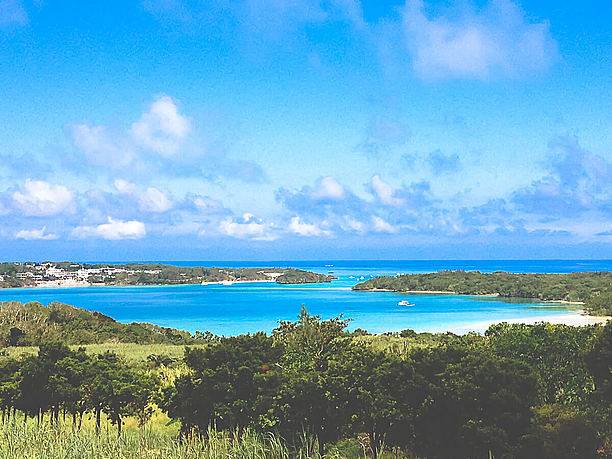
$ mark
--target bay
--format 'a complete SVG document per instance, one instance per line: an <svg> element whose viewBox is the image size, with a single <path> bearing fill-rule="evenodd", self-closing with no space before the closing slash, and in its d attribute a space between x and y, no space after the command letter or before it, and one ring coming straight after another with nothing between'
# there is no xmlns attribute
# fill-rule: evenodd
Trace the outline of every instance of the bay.
<svg viewBox="0 0 612 459"><path fill-rule="evenodd" d="M58 301L101 312L123 322L147 322L194 332L198 330L224 335L261 331L271 332L279 320L294 320L303 303L311 313L327 318L339 315L351 319L349 329L362 328L374 333L403 330L409 328L417 331L446 332L484 331L490 322L551 317L581 311L579 306L535 302L530 299L506 301L495 297L448 295L409 295L386 292L353 292L350 287L358 282L375 276L430 272L446 269L478 270L482 272L504 271L565 273L570 272L612 270L612 260L501 260L441 261L338 261L331 260L314 262L292 261L239 262L231 261L165 261L161 262L181 266L270 267L295 267L322 273L332 272L340 278L328 284L294 285L278 285L274 283L237 283L230 285L141 286L121 287L27 288L0 290L0 301L38 301L44 304ZM416 306L410 307L397 305L400 300L408 300Z"/></svg>

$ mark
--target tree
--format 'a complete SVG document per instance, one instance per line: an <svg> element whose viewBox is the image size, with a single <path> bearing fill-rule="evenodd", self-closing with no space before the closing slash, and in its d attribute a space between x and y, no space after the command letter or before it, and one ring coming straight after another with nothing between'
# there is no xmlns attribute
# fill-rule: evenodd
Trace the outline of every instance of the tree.
<svg viewBox="0 0 612 459"><path fill-rule="evenodd" d="M592 409L590 410L591 418L596 425L605 442L609 454L612 454L611 448L612 434L612 321L608 321L606 325L600 328L585 357L587 368L595 383L595 390L592 395Z"/></svg>
<svg viewBox="0 0 612 459"><path fill-rule="evenodd" d="M325 370L330 357L346 346L346 339L341 341L343 331L347 326L350 320L338 317L322 321L320 316L314 316L309 314L303 305L297 321L298 322L280 321L278 327L273 330L273 336L284 347L283 359L284 367L300 371L314 370L319 371Z"/></svg>
<svg viewBox="0 0 612 459"><path fill-rule="evenodd" d="M274 340L263 333L257 333L253 335L243 335L223 339L203 349L186 348L184 360L190 370L189 374L183 375L176 380L175 388L164 391L162 406L171 416L181 419L184 428L197 427L204 432L211 424L220 429L237 429L239 434L246 427L255 422L258 417L254 407L263 382L262 376L274 368L280 357L281 349L275 345Z"/></svg>
<svg viewBox="0 0 612 459"><path fill-rule="evenodd" d="M274 410L278 419L279 428L286 437L301 432L308 432L318 439L320 452L323 452L325 444L338 439L346 422L344 410L347 402L346 398L336 385L333 377L327 372L330 362L342 355L350 344L350 338L343 333L349 322L338 317L322 321L320 316L310 315L303 306L296 322L281 321L273 333L274 340L284 350L278 365L283 375L283 383L280 388Z"/></svg>
<svg viewBox="0 0 612 459"><path fill-rule="evenodd" d="M20 378L19 369L19 361L13 358L4 358L0 360L0 408L2 411L2 421L4 422L7 412L10 417L10 411L16 404L19 398L19 382Z"/></svg>
<svg viewBox="0 0 612 459"><path fill-rule="evenodd" d="M485 351L472 349L462 346L444 346L440 348L417 352L413 357L417 377L422 379L418 386L423 387L423 400L415 422L415 433L416 453L421 456L446 458L461 457L486 457L489 451L498 456L515 454L521 438L529 427L530 407L536 400L536 378L525 364L511 359L500 358Z"/></svg>
<svg viewBox="0 0 612 459"><path fill-rule="evenodd" d="M583 357L597 330L597 326L579 327L541 323L533 325L500 323L490 327L485 334L493 351L499 356L520 360L530 365L536 373L540 382L539 399L540 403L586 404L592 389L592 384Z"/></svg>
<svg viewBox="0 0 612 459"><path fill-rule="evenodd" d="M348 424L346 433L354 435L365 431L368 435L373 457L376 457L383 445L407 447L412 447L414 405L421 400L413 400L414 373L411 364L394 355L371 351L363 345L353 344L329 362L328 379L334 389L342 395L338 398L345 399L344 423Z"/></svg>
<svg viewBox="0 0 612 459"><path fill-rule="evenodd" d="M138 420L139 434L139 441L142 449L143 444L144 428L146 424L150 419L154 411L152 404L159 390L159 380L151 373L134 367L130 372L130 379L127 387L123 390L127 392L128 400L126 413L133 416Z"/></svg>
<svg viewBox="0 0 612 459"><path fill-rule="evenodd" d="M536 457L544 459L587 459L597 457L597 450L601 443L596 431L589 423L585 416L579 412L577 408L565 406L558 404L546 405L534 408L530 431L523 439L524 447L522 457Z"/></svg>

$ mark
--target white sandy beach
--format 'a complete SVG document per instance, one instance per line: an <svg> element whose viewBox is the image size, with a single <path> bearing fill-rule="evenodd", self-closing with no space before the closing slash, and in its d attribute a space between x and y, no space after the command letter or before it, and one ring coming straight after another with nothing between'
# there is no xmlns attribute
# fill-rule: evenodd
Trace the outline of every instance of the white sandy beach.
<svg viewBox="0 0 612 459"><path fill-rule="evenodd" d="M582 326L596 324L603 324L612 319L610 316L590 316L581 311L569 312L565 314L560 314L544 316L536 316L511 319L497 319L493 318L485 321L473 322L448 330L454 333L466 333L471 331L482 332L486 330L491 325L502 322L514 324L520 323L529 324L533 324L541 322L549 322L555 324L561 324L575 326Z"/></svg>

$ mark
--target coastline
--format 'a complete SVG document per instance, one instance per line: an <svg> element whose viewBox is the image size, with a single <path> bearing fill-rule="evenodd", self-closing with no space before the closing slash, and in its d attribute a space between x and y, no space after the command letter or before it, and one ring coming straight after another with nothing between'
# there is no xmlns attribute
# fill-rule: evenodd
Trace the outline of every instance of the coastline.
<svg viewBox="0 0 612 459"><path fill-rule="evenodd" d="M64 283L55 284L33 285L27 285L16 287L0 287L0 290L36 289L39 288L43 289L50 288L73 288L96 287L169 287L176 286L199 285L205 286L210 285L230 285L240 283L276 283L276 281L272 279L260 279L258 280L245 280L223 281L214 281L198 283L164 284L112 284L90 283L72 283L68 284Z"/></svg>
<svg viewBox="0 0 612 459"><path fill-rule="evenodd" d="M499 297L503 299L508 299L519 298L517 297L502 297L499 293L481 294L464 294L451 291L421 290L399 290L378 288L364 290L358 289L352 291L359 292L386 292L402 294L423 295L459 295L470 296L493 297ZM554 303L561 304L584 305L585 303L581 301L557 300L546 300L535 298L524 298L531 300L537 300L538 303Z"/></svg>
<svg viewBox="0 0 612 459"><path fill-rule="evenodd" d="M482 332L492 325L504 322L511 324L523 324L532 325L541 322L547 322L553 324L573 326L583 326L599 324L605 324L608 320L612 320L612 316L590 316L581 311L571 312L563 314L540 316L534 316L512 319L491 319L484 321L473 322L450 329L449 331L462 334L472 331Z"/></svg>

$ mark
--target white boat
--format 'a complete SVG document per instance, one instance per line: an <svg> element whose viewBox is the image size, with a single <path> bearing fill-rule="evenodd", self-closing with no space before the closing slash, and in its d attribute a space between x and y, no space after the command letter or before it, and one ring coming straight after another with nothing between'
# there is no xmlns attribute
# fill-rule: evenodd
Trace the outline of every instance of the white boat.
<svg viewBox="0 0 612 459"><path fill-rule="evenodd" d="M402 306L416 306L408 301L404 300L397 302L397 305Z"/></svg>

